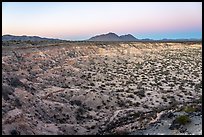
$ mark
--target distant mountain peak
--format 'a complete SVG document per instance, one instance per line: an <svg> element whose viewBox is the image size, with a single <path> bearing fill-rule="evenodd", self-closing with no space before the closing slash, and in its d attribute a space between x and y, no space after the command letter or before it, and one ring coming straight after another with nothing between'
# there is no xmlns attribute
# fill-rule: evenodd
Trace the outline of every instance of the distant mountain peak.
<svg viewBox="0 0 204 137"><path fill-rule="evenodd" d="M106 34L97 35L93 37L90 38L89 41L119 41L120 39L118 35L114 33L110 32Z"/></svg>
<svg viewBox="0 0 204 137"><path fill-rule="evenodd" d="M109 34L118 35L112 32L110 32L106 34Z"/></svg>
<svg viewBox="0 0 204 137"><path fill-rule="evenodd" d="M124 35L120 35L123 36L133 36L130 34L126 34Z"/></svg>
<svg viewBox="0 0 204 137"><path fill-rule="evenodd" d="M136 41L139 39L137 39L133 36L130 34L118 36L118 35L112 32L110 32L106 34L97 35L93 37L90 38L89 41Z"/></svg>
<svg viewBox="0 0 204 137"><path fill-rule="evenodd" d="M121 39L124 41L137 41L138 39L133 36L134 35L128 34L126 35L121 35L120 38Z"/></svg>

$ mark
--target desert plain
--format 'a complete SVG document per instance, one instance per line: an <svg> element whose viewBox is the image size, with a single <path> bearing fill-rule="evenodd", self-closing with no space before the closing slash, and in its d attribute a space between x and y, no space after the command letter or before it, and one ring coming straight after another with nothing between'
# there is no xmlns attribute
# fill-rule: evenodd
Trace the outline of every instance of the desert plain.
<svg viewBox="0 0 204 137"><path fill-rule="evenodd" d="M94 135L117 134L139 134L139 132L149 128L153 124L157 123L163 118L169 117L172 121L176 118L175 114L182 113L191 118L191 122L186 125L177 125L177 127L170 122L166 127L173 129L171 134L202 134L202 120L193 121L193 116L198 116L202 118L201 103L202 105L202 44L199 42L66 42L64 43L56 43L48 45L6 46L2 46L2 134L53 135ZM200 131L191 130L190 127L195 127ZM186 107L190 108L194 111L185 111Z"/></svg>

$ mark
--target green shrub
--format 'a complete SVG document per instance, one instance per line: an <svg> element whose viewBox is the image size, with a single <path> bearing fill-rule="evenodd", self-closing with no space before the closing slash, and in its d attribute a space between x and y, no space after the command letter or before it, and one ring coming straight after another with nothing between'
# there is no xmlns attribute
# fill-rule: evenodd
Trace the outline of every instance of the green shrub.
<svg viewBox="0 0 204 137"><path fill-rule="evenodd" d="M177 122L180 124L184 125L192 121L191 120L187 115L180 115L182 116L178 116L176 119L176 123Z"/></svg>

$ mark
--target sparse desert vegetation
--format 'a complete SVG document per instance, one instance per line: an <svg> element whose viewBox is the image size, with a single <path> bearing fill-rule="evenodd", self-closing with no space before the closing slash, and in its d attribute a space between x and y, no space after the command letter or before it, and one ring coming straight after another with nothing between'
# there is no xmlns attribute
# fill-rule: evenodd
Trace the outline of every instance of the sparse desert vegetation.
<svg viewBox="0 0 204 137"><path fill-rule="evenodd" d="M199 107L187 107L181 110L187 112L201 111L202 86L202 45L198 42L151 42L65 42L63 43L53 43L48 45L12 46L7 45L2 47L2 134L68 134L72 135L83 134L128 134L136 130L148 127L157 117L162 111L172 110L176 109L179 105L190 104L197 101ZM181 122L186 121L186 117L180 117Z"/></svg>

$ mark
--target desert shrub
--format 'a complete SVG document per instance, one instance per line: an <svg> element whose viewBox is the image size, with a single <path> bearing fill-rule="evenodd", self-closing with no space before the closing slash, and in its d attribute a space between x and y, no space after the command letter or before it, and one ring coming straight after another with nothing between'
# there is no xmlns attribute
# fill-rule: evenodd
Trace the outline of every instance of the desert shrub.
<svg viewBox="0 0 204 137"><path fill-rule="evenodd" d="M161 98L166 102L167 102L167 98L163 96Z"/></svg>
<svg viewBox="0 0 204 137"><path fill-rule="evenodd" d="M79 121L83 120L84 118L83 114L87 111L82 107L79 107L76 111L76 119Z"/></svg>
<svg viewBox="0 0 204 137"><path fill-rule="evenodd" d="M15 106L19 107L23 106L22 105L19 99L17 98L15 98Z"/></svg>
<svg viewBox="0 0 204 137"><path fill-rule="evenodd" d="M90 83L90 86L95 86L95 84L94 83Z"/></svg>
<svg viewBox="0 0 204 137"><path fill-rule="evenodd" d="M145 97L145 91L143 90L139 90L141 91L135 92L133 93L138 96L140 99L144 97Z"/></svg>
<svg viewBox="0 0 204 137"><path fill-rule="evenodd" d="M14 77L10 79L10 85L14 87L20 86L24 86L24 84L16 77Z"/></svg>
<svg viewBox="0 0 204 137"><path fill-rule="evenodd" d="M186 113L195 112L196 109L195 108L190 106L186 106L184 109L184 110Z"/></svg>
<svg viewBox="0 0 204 137"><path fill-rule="evenodd" d="M176 96L179 96L181 98L184 96L179 94Z"/></svg>
<svg viewBox="0 0 204 137"><path fill-rule="evenodd" d="M10 131L10 134L13 135L20 135L20 132L15 129L14 129Z"/></svg>
<svg viewBox="0 0 204 137"><path fill-rule="evenodd" d="M130 98L134 98L134 95L132 94L130 94L126 97Z"/></svg>
<svg viewBox="0 0 204 137"><path fill-rule="evenodd" d="M2 96L4 99L5 100L9 100L10 99L9 95L13 95L14 89L12 87L8 86L6 86L2 85Z"/></svg>
<svg viewBox="0 0 204 137"><path fill-rule="evenodd" d="M189 117L190 116L184 115L180 115L182 116L179 116L174 120L178 123L184 125L192 121L191 120Z"/></svg>
<svg viewBox="0 0 204 137"><path fill-rule="evenodd" d="M128 135L128 131L125 129L118 129L114 130L114 131L109 134L111 135Z"/></svg>
<svg viewBox="0 0 204 137"><path fill-rule="evenodd" d="M150 96L151 94L152 93L148 93L146 94Z"/></svg>
<svg viewBox="0 0 204 137"><path fill-rule="evenodd" d="M126 106L126 103L122 100L120 100L116 103L120 106L118 107L122 107Z"/></svg>
<svg viewBox="0 0 204 137"><path fill-rule="evenodd" d="M75 105L76 103L77 106L81 106L82 104L83 103L79 100L72 100L74 101L70 101L71 105Z"/></svg>
<svg viewBox="0 0 204 137"><path fill-rule="evenodd" d="M133 106L139 107L140 103L139 102L137 102L133 104L135 105Z"/></svg>
<svg viewBox="0 0 204 137"><path fill-rule="evenodd" d="M200 96L199 101L201 104L202 102L202 96Z"/></svg>

